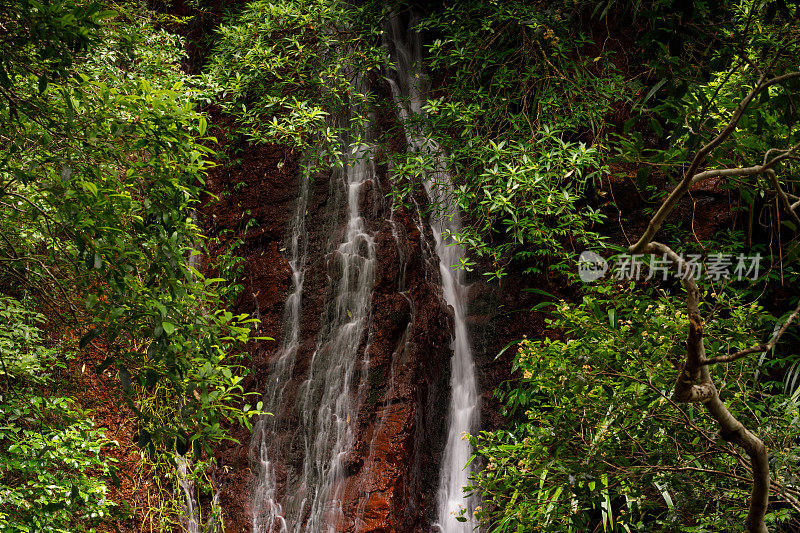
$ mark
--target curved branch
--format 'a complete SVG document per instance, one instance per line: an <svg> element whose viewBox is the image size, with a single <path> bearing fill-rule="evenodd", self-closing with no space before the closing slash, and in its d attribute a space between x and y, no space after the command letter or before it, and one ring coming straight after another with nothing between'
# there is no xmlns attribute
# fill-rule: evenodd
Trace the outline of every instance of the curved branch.
<svg viewBox="0 0 800 533"><path fill-rule="evenodd" d="M782 188L774 170L770 169L766 172L772 183L776 193L783 207L794 220L797 228L800 230L800 218L794 211L785 192Z"/></svg>
<svg viewBox="0 0 800 533"><path fill-rule="evenodd" d="M768 343L764 343L730 354L701 361L701 365L708 365L731 362L751 354L761 352L765 352L773 348L777 343L780 338L790 325L800 314L800 303L798 306Z"/></svg>
<svg viewBox="0 0 800 533"><path fill-rule="evenodd" d="M708 154L728 138L735 130L742 116L754 98L762 91L772 86L794 78L800 78L800 72L792 72L765 81L765 75L761 76L756 85L739 103L726 127L713 139L701 148L695 155L681 181L662 204L650 221L647 228L638 241L628 249L630 253L642 253L661 227L665 219L674 209L679 201L688 191L698 170Z"/></svg>
<svg viewBox="0 0 800 533"><path fill-rule="evenodd" d="M676 382L672 398L678 403L702 403L720 427L720 434L725 440L741 447L748 454L753 475L753 480L746 524L749 533L768 533L764 520L769 499L770 475L766 449L762 441L739 422L720 399L719 394L711 378L705 355L702 322L699 313L699 290L695 281L686 267L685 261L668 246L657 242L648 242L644 248L644 252L662 255L670 263L687 292L687 309L689 317L689 327L686 356Z"/></svg>
<svg viewBox="0 0 800 533"><path fill-rule="evenodd" d="M770 171L776 164L784 160L791 158L800 147L800 143L784 150L769 149L765 155L765 159L763 165L755 165L750 167L718 169L709 170L695 174L691 180L690 185L693 185L703 180L711 177L726 176L746 176L755 175ZM774 151L781 151L781 155L775 157L767 161L767 156Z"/></svg>

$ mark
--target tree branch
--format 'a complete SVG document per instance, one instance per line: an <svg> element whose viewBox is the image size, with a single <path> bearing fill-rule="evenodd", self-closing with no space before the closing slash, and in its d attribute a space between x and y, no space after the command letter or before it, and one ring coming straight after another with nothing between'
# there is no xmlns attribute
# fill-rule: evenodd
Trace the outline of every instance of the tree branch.
<svg viewBox="0 0 800 533"><path fill-rule="evenodd" d="M700 166L711 151L727 139L735 130L743 114L754 98L762 91L776 84L795 78L800 78L800 72L791 72L765 81L765 75L761 75L756 85L739 103L726 127L713 139L701 148L695 155L681 181L661 205L656 213L651 219L646 230L637 242L629 248L629 252L635 254L643 252L663 224L664 220L674 209L681 198L687 193Z"/></svg>
<svg viewBox="0 0 800 533"><path fill-rule="evenodd" d="M798 306L768 343L763 343L734 353L705 360L700 363L703 365L710 365L722 363L728 363L754 353L765 352L773 348L777 343L780 338L790 325L800 314L800 303Z"/></svg>
<svg viewBox="0 0 800 533"><path fill-rule="evenodd" d="M760 174L769 171L778 163L793 156L794 152L800 149L800 142L786 150L779 150L782 154L770 160L766 159L770 152L776 151L776 149L769 149L765 155L765 162L761 165L755 165L750 167L738 168L717 169L709 170L695 174L691 180L690 185L693 185L703 180L711 177L726 176L747 176Z"/></svg>
<svg viewBox="0 0 800 533"><path fill-rule="evenodd" d="M783 207L794 220L797 228L800 229L800 218L794 211L785 192L782 188L774 170L770 169L766 172L772 183L776 193Z"/></svg>
<svg viewBox="0 0 800 533"><path fill-rule="evenodd" d="M770 477L766 448L761 440L736 419L721 400L718 392L711 378L705 355L702 323L699 313L699 291L697 285L683 259L668 246L657 242L648 242L642 252L660 254L670 263L687 292L687 309L689 317L689 327L686 356L676 381L673 397L676 402L685 403L702 403L720 427L720 434L725 440L741 447L749 455L753 478L746 527L749 533L768 533L764 520L769 499Z"/></svg>

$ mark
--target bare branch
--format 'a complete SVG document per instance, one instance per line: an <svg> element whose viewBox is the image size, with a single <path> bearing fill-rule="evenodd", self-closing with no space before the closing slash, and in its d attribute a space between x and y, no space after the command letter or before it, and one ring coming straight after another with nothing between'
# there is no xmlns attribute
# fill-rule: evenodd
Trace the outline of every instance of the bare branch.
<svg viewBox="0 0 800 533"><path fill-rule="evenodd" d="M700 363L703 365L708 365L731 362L751 354L761 352L765 352L773 348L790 325L800 314L800 303L798 306L768 343L760 344L734 353L705 360Z"/></svg>
<svg viewBox="0 0 800 533"><path fill-rule="evenodd" d="M763 164L749 167L726 169L715 169L702 172L695 174L690 183L692 185L711 177L726 176L747 176L760 174L769 171L778 163L793 156L794 152L800 149L800 143L799 143L787 149L780 150L773 148L766 152ZM770 153L775 151L783 152L779 155L769 160L766 160Z"/></svg>
<svg viewBox="0 0 800 533"><path fill-rule="evenodd" d="M699 290L684 262L669 246L656 242L648 242L643 249L644 253L655 253L667 258L687 292L687 309L689 317L689 327L686 356L676 381L673 398L676 402L687 403L702 403L720 427L720 434L725 440L741 447L749 456L753 477L748 514L746 520L747 531L751 533L768 533L764 520L769 499L770 477L766 448L761 440L736 419L721 400L711 377L706 361L702 322L699 313Z"/></svg>
<svg viewBox="0 0 800 533"><path fill-rule="evenodd" d="M771 181L782 206L794 220L797 228L800 229L800 218L794 211L785 192L782 188L773 169L768 169L767 174Z"/></svg>

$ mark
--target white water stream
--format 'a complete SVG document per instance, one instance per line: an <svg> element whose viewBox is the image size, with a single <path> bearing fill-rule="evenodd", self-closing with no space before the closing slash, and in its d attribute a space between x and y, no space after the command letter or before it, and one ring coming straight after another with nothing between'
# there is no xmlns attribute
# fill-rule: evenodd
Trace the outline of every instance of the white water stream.
<svg viewBox="0 0 800 533"><path fill-rule="evenodd" d="M474 502L464 496L463 487L468 484L470 469L465 466L471 455L470 443L462 437L477 427L479 415L479 397L471 344L465 318L466 306L466 287L463 280L463 271L457 268L464 255L463 248L450 237L461 230L460 212L455 202L445 155L436 143L419 125L419 119L424 116L426 78L421 69L421 41L418 32L404 29L397 17L393 17L387 26L385 43L397 76L389 80L400 118L403 123L410 151L432 158L433 170L424 175L424 186L431 204L439 207L431 217L430 223L435 242L435 250L439 259L443 296L454 312L454 334L452 342L451 383L451 398L449 407L447 439L442 460L438 493L438 528L445 533L471 532L475 526L472 517ZM466 509L467 522L455 520L460 509ZM413 29L413 19L407 26Z"/></svg>
<svg viewBox="0 0 800 533"><path fill-rule="evenodd" d="M337 533L343 518L342 492L348 455L353 441L360 388L364 387L368 362L363 347L371 313L370 304L376 266L374 237L367 231L360 205L366 183L377 183L368 130L351 125L369 110L353 109L338 119L349 133L342 138L344 166L332 169L332 190L344 207L345 221L338 240L334 236L329 253L329 297L307 375L299 388L296 408L298 428L297 446L302 450L302 462L287 466L285 485L280 492L274 462L279 454L284 459L286 451L273 448L279 417L263 417L255 426L251 443L251 457L257 468L253 507L253 532L258 533ZM474 503L462 495L471 470L464 467L471 454L469 443L461 436L477 427L479 400L470 341L465 318L466 288L458 266L464 250L449 236L461 229L458 207L450 201L453 194L445 158L438 146L416 125L423 112L425 85L420 66L421 45L417 33L405 31L395 18L387 30L386 46L397 71L389 80L411 151L432 156L436 168L424 176L424 184L430 203L441 207L429 221L434 237L444 298L454 311L453 355L451 365L451 395L447 425L447 440L442 459L438 497L438 530L447 533L465 533L473 529L474 521L458 522L455 516L462 507L471 519ZM269 374L263 399L265 411L286 412L284 394L293 377L301 341L301 312L308 250L306 220L309 195L308 175L303 175L294 215L290 224L286 253L292 272L292 288L285 305L283 338ZM403 355L410 331L409 326L394 356ZM364 90L358 81L353 84L353 91Z"/></svg>
<svg viewBox="0 0 800 533"><path fill-rule="evenodd" d="M365 184L376 179L370 146L364 142L367 132L360 129L361 135L354 135L351 126L363 109L351 109L349 116L339 118L349 135L341 140L344 151L341 167L334 166L331 179L333 195L344 204L346 220L340 239L329 253L330 289L320 331L307 375L300 387L296 407L299 423L299 439L304 451L302 465L290 471L280 502L270 446L276 423L269 417L263 418L255 429L251 448L252 454L259 466L254 494L253 531L257 533L289 532L336 533L342 518L342 493L345 461L353 439L353 429L356 422L358 390L363 384L367 360L359 354L370 316L370 295L374 283L376 262L373 236L366 230L360 204ZM264 410L276 412L283 411L283 391L291 380L301 339L299 338L307 236L305 221L308 196L308 176L301 176L301 193L290 229L288 256L293 275L293 289L286 301L283 342L264 397ZM361 88L354 82L353 91Z"/></svg>
<svg viewBox="0 0 800 533"><path fill-rule="evenodd" d="M311 362L311 370L304 385L305 393L300 405L305 431L306 453L300 486L308 495L311 514L304 531L311 533L337 533L336 524L343 518L341 496L344 460L353 440L353 432L358 406L355 400L362 383L353 383L354 378L359 374L364 379L368 362L365 357L359 360L359 347L366 331L371 312L371 293L375 276L376 260L373 236L367 232L360 210L360 201L365 184L375 178L373 160L367 156L369 149L366 145L346 143L350 146L341 175L347 198L347 221L344 239L333 254L340 277L334 281L334 296L328 307L327 320Z"/></svg>

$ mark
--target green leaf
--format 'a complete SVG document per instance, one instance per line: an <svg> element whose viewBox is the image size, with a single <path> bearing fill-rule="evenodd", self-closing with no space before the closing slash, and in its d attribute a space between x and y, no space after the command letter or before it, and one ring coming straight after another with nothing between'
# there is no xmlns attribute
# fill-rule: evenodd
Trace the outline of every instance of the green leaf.
<svg viewBox="0 0 800 533"><path fill-rule="evenodd" d="M84 349L95 339L100 335L101 331L100 327L95 327L90 329L87 333L83 335L79 341L79 349Z"/></svg>
<svg viewBox="0 0 800 533"><path fill-rule="evenodd" d="M122 387L125 392L131 392L132 386L131 375L129 371L124 367L119 368L119 377Z"/></svg>

